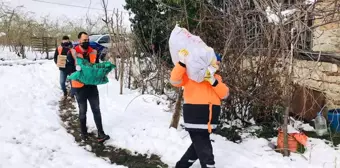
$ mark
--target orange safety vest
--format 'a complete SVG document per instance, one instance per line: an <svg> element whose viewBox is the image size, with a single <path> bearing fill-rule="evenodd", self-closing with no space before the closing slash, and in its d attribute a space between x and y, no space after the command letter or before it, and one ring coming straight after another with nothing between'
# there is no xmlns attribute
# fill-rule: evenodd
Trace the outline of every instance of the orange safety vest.
<svg viewBox="0 0 340 168"><path fill-rule="evenodd" d="M216 86L212 86L209 82L203 81L205 82L198 83L190 79L187 74L185 66L184 66L179 63L177 63L173 69L171 73L170 82L174 87L180 87L184 86L184 90L183 94L184 100L186 107L183 106L184 120L184 124L187 125L186 128L198 129L202 129L203 124L208 130L210 134L214 128L215 130L217 126L217 121L218 117L214 117L213 121L214 106L221 106L221 100L229 96L229 87L223 83L221 76L216 74L214 76L218 82ZM196 113L200 113L202 114L208 112L208 114L203 116L198 117L197 123L195 123L193 123L195 119L190 118L191 123L186 123L186 118L187 120L189 116L195 118L196 116L185 115L186 113L190 113L190 111ZM208 121L208 123L198 123L206 118L203 122ZM207 105L207 108L201 106L203 105ZM215 111L215 114L219 113L219 111Z"/></svg>
<svg viewBox="0 0 340 168"><path fill-rule="evenodd" d="M61 55L63 47L61 46L59 46L58 49L58 55Z"/></svg>
<svg viewBox="0 0 340 168"><path fill-rule="evenodd" d="M70 51L75 62L75 65L77 65L76 57L77 59L77 57L81 58L85 58L84 57L82 53L84 52L83 49L82 49L78 46L77 45L74 49L70 49ZM97 52L96 50L90 47L89 47L87 51L89 58L90 63L94 64L96 62ZM84 84L78 81L74 80L70 81L72 82L72 87L75 88L80 88L84 86Z"/></svg>

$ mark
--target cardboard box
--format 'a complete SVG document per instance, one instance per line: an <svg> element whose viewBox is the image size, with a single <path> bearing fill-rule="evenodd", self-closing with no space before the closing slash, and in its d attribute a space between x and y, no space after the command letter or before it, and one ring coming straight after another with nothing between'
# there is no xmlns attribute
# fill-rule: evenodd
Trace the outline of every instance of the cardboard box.
<svg viewBox="0 0 340 168"><path fill-rule="evenodd" d="M66 67L66 63L67 57L66 55L58 55L57 64L58 67L61 68L65 68Z"/></svg>

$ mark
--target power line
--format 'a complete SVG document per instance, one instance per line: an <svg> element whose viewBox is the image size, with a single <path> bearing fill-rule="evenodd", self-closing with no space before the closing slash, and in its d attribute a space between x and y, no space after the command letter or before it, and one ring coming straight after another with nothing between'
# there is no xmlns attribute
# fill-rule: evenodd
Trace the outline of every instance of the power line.
<svg viewBox="0 0 340 168"><path fill-rule="evenodd" d="M63 6L74 7L88 9L99 10L103 11L104 9L89 7L75 5L67 4L60 3L56 2L52 2L41 0L31 0L34 1L43 3L52 4ZM112 10L106 10L109 11L114 11ZM127 13L129 12L121 11Z"/></svg>

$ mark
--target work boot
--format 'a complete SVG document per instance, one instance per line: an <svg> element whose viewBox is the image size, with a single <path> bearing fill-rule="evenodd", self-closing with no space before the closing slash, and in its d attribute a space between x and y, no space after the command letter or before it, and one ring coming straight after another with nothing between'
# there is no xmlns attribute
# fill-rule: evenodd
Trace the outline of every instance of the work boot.
<svg viewBox="0 0 340 168"><path fill-rule="evenodd" d="M97 139L98 143L103 143L105 141L110 139L110 136L103 133L103 134L98 135Z"/></svg>

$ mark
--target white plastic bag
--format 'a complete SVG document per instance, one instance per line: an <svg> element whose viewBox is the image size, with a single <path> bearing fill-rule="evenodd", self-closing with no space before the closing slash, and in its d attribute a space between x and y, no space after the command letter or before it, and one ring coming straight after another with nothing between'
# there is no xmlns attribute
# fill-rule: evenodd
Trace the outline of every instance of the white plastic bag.
<svg viewBox="0 0 340 168"><path fill-rule="evenodd" d="M185 62L188 76L192 80L198 82L202 82L207 71L208 67L211 74L215 73L216 69L211 64L216 58L214 50L210 47L205 44L199 36L192 35L191 33L184 28L180 28L177 24L171 33L169 40L169 47L172 61L175 65L179 60L178 54L180 50L185 49L190 53L188 54Z"/></svg>

